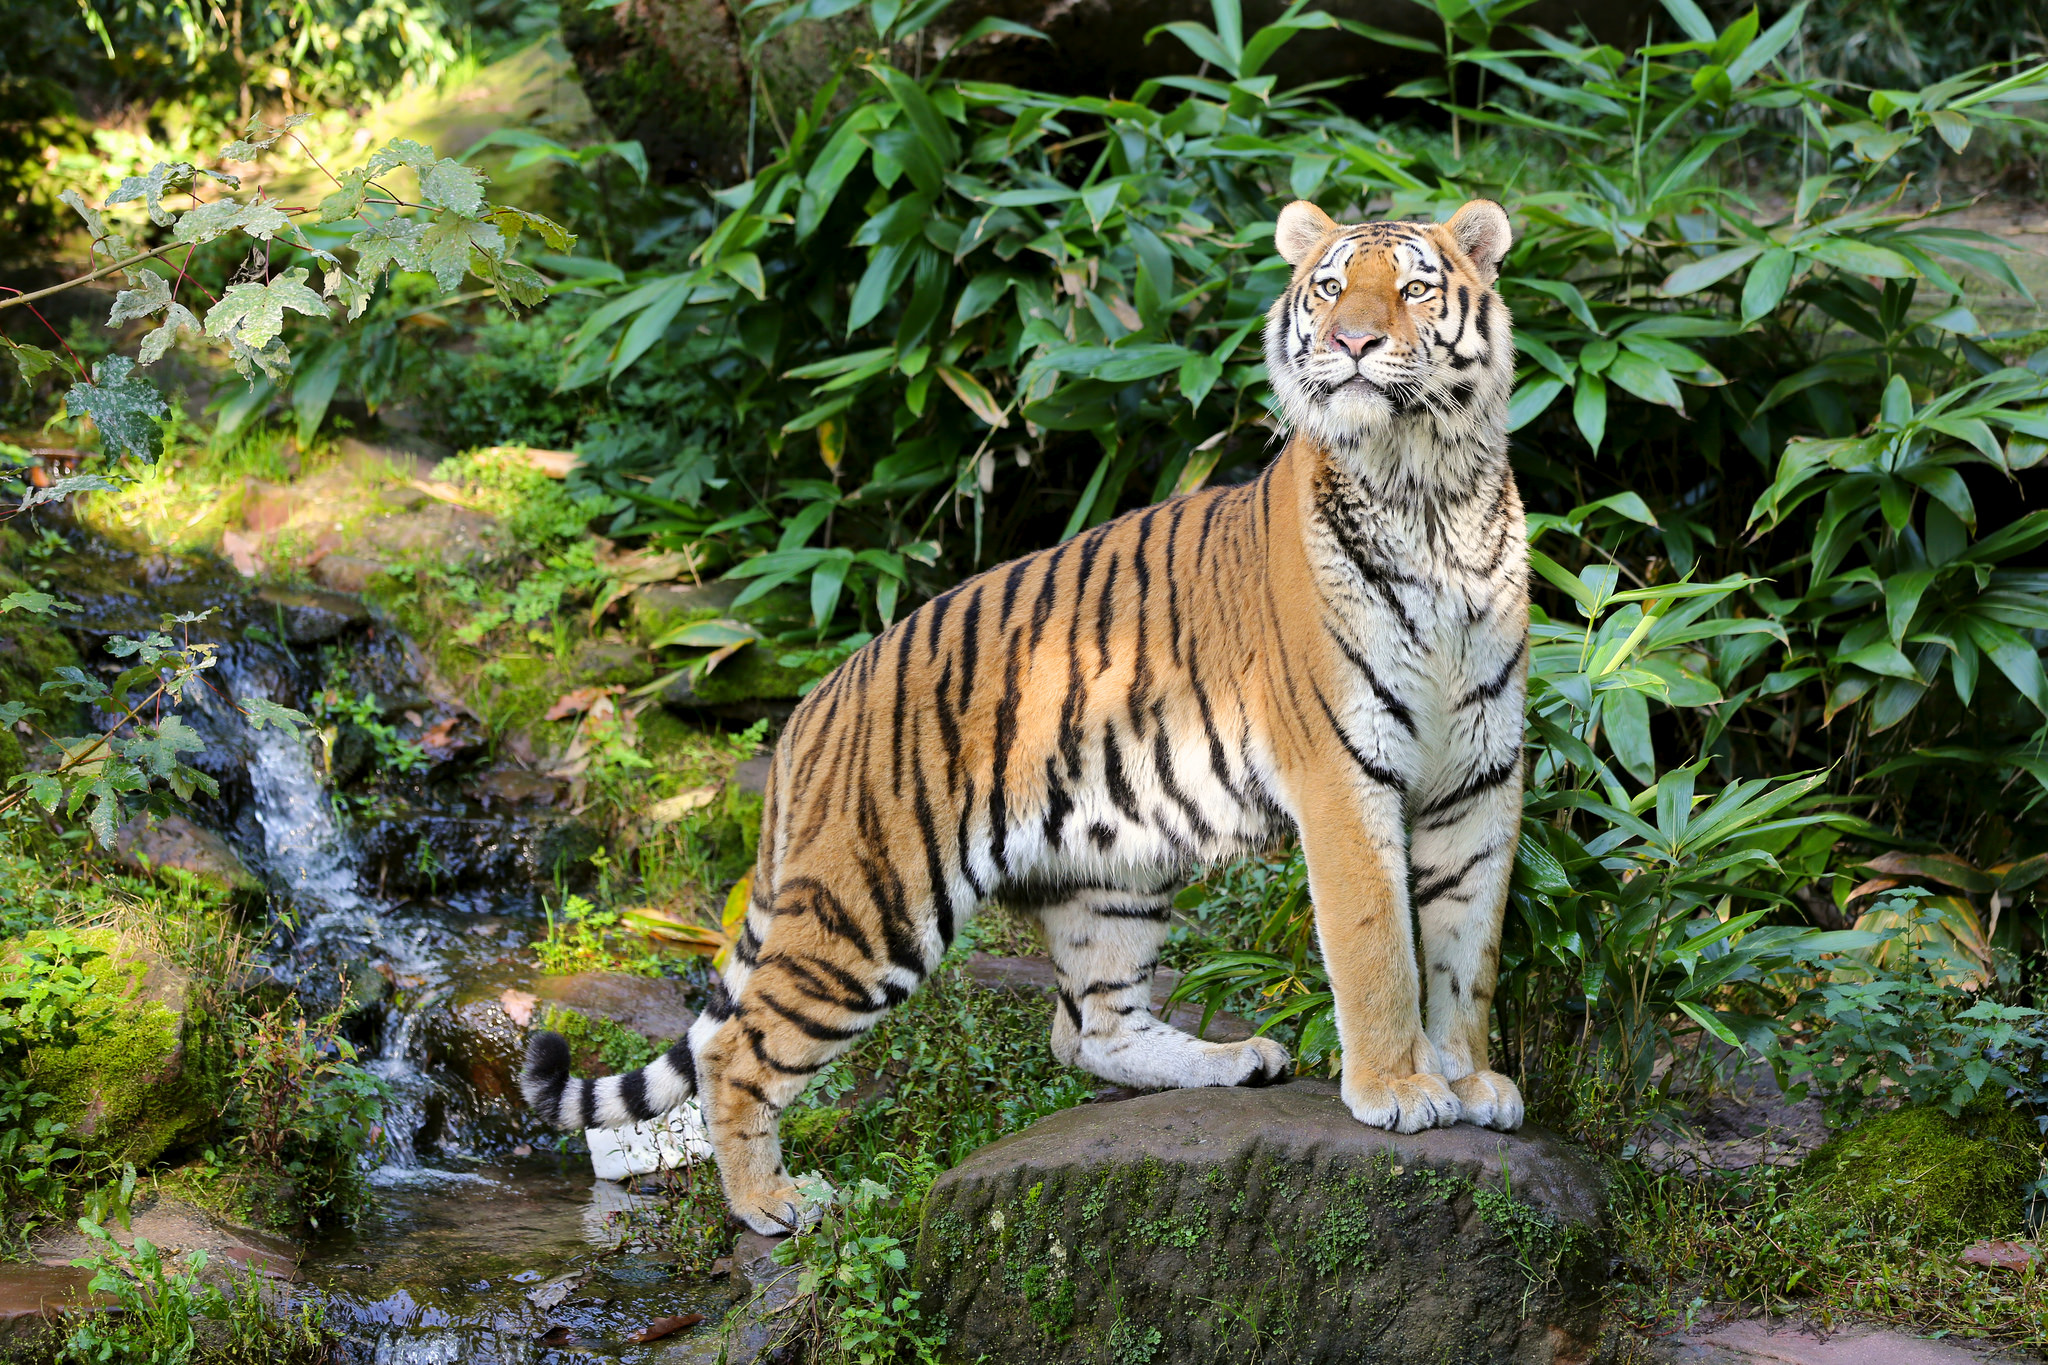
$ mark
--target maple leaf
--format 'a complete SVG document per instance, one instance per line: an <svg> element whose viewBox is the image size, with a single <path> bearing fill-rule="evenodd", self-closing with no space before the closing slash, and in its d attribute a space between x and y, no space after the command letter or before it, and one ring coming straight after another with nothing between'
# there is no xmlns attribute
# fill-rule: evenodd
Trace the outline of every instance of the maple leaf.
<svg viewBox="0 0 2048 1365"><path fill-rule="evenodd" d="M145 175L125 177L106 201L104 207L137 200L144 200L150 219L159 226L171 226L174 216L162 205L162 197L166 190L189 184L194 178L195 168L187 162L164 163L159 161Z"/></svg>
<svg viewBox="0 0 2048 1365"><path fill-rule="evenodd" d="M34 380L46 370L61 367L62 359L53 352L31 345L15 342L0 334L0 345L4 345L11 353L25 385L33 384Z"/></svg>
<svg viewBox="0 0 2048 1365"><path fill-rule="evenodd" d="M137 737L113 741L122 753L145 773L160 778L171 778L182 765L179 757L182 753L204 751L205 741L174 712L156 726L140 725Z"/></svg>
<svg viewBox="0 0 2048 1365"><path fill-rule="evenodd" d="M317 218L318 223L327 223L353 218L360 212L367 196L369 176L367 170L359 169L344 176L338 190L322 199Z"/></svg>
<svg viewBox="0 0 2048 1365"><path fill-rule="evenodd" d="M304 713L262 697L244 696L236 703L253 729L260 730L268 723L290 733L303 728L311 728L313 723Z"/></svg>
<svg viewBox="0 0 2048 1365"><path fill-rule="evenodd" d="M493 224L444 212L416 238L416 263L409 268L430 272L444 292L457 289L468 270L471 251L480 251L494 258L502 258L505 238Z"/></svg>
<svg viewBox="0 0 2048 1365"><path fill-rule="evenodd" d="M415 140L399 138L392 141L372 155L364 169L370 179L401 166L411 167L417 170L431 166L438 158L433 149Z"/></svg>
<svg viewBox="0 0 2048 1365"><path fill-rule="evenodd" d="M68 416L90 416L99 432L103 446L109 455L133 454L152 461L161 454L163 435L156 420L169 410L165 400L147 380L133 374L134 362L123 356L111 355L94 367L92 382L76 384L65 395Z"/></svg>
<svg viewBox="0 0 2048 1365"><path fill-rule="evenodd" d="M147 317L172 304L172 297L168 281L152 271L139 269L128 272L129 279L139 287L120 291L117 295L107 322L108 328L117 327L133 319Z"/></svg>
<svg viewBox="0 0 2048 1365"><path fill-rule="evenodd" d="M132 253L125 238L107 228L99 212L90 207L76 189L66 189L59 196L60 201L74 209L84 221L92 241L92 251L106 255L112 260L122 259Z"/></svg>
<svg viewBox="0 0 2048 1365"><path fill-rule="evenodd" d="M481 172L451 159L441 158L431 165L418 170L421 196L429 205L467 215L475 215L483 206L482 187L486 179Z"/></svg>
<svg viewBox="0 0 2048 1365"><path fill-rule="evenodd" d="M229 285L220 301L206 314L205 333L217 339L238 340L253 352L262 352L282 334L286 309L315 317L326 317L326 306L320 295L307 286L308 269L299 266L267 281Z"/></svg>
<svg viewBox="0 0 2048 1365"><path fill-rule="evenodd" d="M196 336L203 335L202 325L198 317L182 304L171 302L162 326L143 337L138 354L139 362L144 365L156 363L165 354L181 332L189 331Z"/></svg>
<svg viewBox="0 0 2048 1365"><path fill-rule="evenodd" d="M394 218L359 232L351 240L350 245L358 252L358 274L365 279L373 278L394 265L403 270L415 269L416 240L424 230L424 225L410 219Z"/></svg>
<svg viewBox="0 0 2048 1365"><path fill-rule="evenodd" d="M237 229L264 241L290 226L290 218L275 207L278 201L259 194L248 204L226 199L203 205L180 215L173 233L174 240L181 243L202 243Z"/></svg>
<svg viewBox="0 0 2048 1365"><path fill-rule="evenodd" d="M245 129L244 136L221 150L220 160L253 161L263 151L267 149L286 133L311 119L312 115L308 113L289 116L281 126L273 127L263 124L260 114L252 114Z"/></svg>
<svg viewBox="0 0 2048 1365"><path fill-rule="evenodd" d="M346 306L346 319L353 321L360 316L372 298L373 289L335 264L329 267L325 273L323 293Z"/></svg>
<svg viewBox="0 0 2048 1365"><path fill-rule="evenodd" d="M537 232L551 251L567 252L578 238L560 225L542 215L511 206L493 205L485 218L499 227L505 235L508 252L522 231L529 229Z"/></svg>

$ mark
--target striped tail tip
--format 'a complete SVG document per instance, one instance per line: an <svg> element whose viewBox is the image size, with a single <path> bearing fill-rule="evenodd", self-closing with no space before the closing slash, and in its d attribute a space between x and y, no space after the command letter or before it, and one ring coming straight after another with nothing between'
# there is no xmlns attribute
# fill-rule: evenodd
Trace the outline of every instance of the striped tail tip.
<svg viewBox="0 0 2048 1365"><path fill-rule="evenodd" d="M572 1115L565 1121L561 1102L570 1084L571 1055L569 1045L563 1037L553 1032L540 1032L529 1040L524 1067L520 1079L520 1089L528 1104L548 1123L556 1127L573 1128L583 1126L578 1118Z"/></svg>

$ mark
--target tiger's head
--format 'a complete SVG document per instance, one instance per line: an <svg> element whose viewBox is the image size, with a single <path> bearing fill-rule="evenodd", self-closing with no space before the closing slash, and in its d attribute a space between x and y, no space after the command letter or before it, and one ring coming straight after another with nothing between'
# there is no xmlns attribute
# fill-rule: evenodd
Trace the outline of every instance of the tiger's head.
<svg viewBox="0 0 2048 1365"><path fill-rule="evenodd" d="M1290 284L1270 310L1265 336L1269 378L1289 425L1333 449L1354 448L1418 417L1445 431L1482 436L1501 430L1514 367L1509 315L1493 286L1512 237L1509 220L1498 203L1473 199L1443 224L1384 221L1342 226L1306 200L1291 203L1279 214L1275 236L1279 254L1295 268Z"/></svg>

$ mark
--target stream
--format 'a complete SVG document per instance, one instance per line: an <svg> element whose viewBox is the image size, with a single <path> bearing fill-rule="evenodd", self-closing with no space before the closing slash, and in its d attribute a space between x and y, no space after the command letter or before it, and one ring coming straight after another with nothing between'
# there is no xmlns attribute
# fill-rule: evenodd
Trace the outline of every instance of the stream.
<svg viewBox="0 0 2048 1365"><path fill-rule="evenodd" d="M271 728L253 732L218 695L187 704L186 717L209 741L201 762L221 783L221 795L198 810L273 888L276 932L261 964L297 990L311 1016L353 997L347 1031L368 1067L389 1087L370 1210L352 1225L317 1236L306 1248L296 1292L316 1297L341 1341L338 1359L391 1365L528 1364L594 1356L630 1361L673 1360L701 1348L730 1301L725 1279L685 1279L628 1240L621 1216L659 1201L614 1182L595 1180L581 1141L545 1132L496 1083L480 1090L451 1037L468 1007L535 978L528 942L542 931L542 853L565 833L564 817L488 806L473 798L460 760L443 763L403 799L343 818L320 769L318 741ZM197 627L218 645L221 691L264 696L303 709L334 660L382 679L395 707L448 716L460 713L423 695L415 651L347 598L252 588L210 560L133 559L102 545L78 547L79 580L68 594L87 607L76 628L90 641L151 626L159 612L213 610ZM703 1312L708 1324L644 1345L626 1339L650 1321ZM500 1037L498 1072L520 1043Z"/></svg>

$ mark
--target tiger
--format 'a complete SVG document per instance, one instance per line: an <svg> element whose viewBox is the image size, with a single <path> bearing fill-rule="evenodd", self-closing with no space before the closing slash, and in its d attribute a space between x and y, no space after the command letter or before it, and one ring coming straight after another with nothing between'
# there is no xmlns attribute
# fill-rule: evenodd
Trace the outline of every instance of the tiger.
<svg viewBox="0 0 2048 1365"><path fill-rule="evenodd" d="M1514 1131L1525 1109L1517 1085L1488 1066L1488 1021L1521 803L1529 576L1523 512L1507 456L1506 416L1515 359L1509 314L1494 286L1512 231L1500 205L1474 199L1443 224L1382 220L1342 227L1311 202L1293 201L1277 215L1274 244L1293 277L1268 314L1264 356L1285 444L1252 482L1191 492L1132 512L969 579L923 604L856 651L793 709L775 747L744 923L707 1005L683 1038L641 1070L602 1079L573 1079L567 1043L548 1032L531 1040L521 1090L540 1117L564 1129L627 1126L699 1096L730 1211L756 1233L790 1232L809 1216L779 1146L778 1119L815 1075L921 985L975 909L992 900L1038 916L1057 982L1050 1045L1058 1060L1125 1088L1262 1086L1290 1075L1290 1052L1268 1036L1208 1043L1150 1013L1174 893L1195 870L1299 836L1341 1052L1341 1099L1358 1122L1404 1134L1460 1121Z"/></svg>

